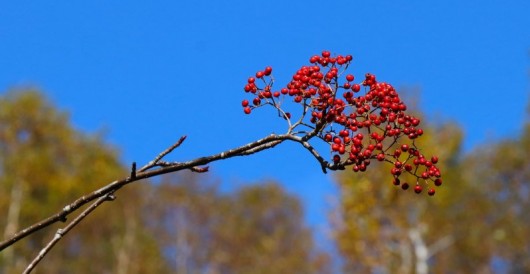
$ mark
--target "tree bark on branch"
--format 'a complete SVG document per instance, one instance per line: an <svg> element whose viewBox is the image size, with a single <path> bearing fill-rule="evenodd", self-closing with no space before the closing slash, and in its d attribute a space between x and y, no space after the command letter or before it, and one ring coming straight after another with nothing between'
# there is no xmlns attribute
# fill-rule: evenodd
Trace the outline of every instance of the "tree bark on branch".
<svg viewBox="0 0 530 274"><path fill-rule="evenodd" d="M60 239L94 210L100 205L106 201L113 200L114 193L126 185L140 180L149 178L186 169L196 172L207 172L209 163L238 156L244 156L256 153L273 147L287 140L299 143L311 153L320 164L324 173L328 170L333 170L344 169L344 165L339 163L337 164L330 163L324 159L308 141L313 137L317 135L320 127L316 127L311 131L302 136L298 136L293 133L279 134L272 134L251 143L213 155L207 156L184 162L171 162L163 161L163 158L170 153L184 142L186 136L181 137L176 143L158 155L150 162L138 170L136 170L136 163L132 165L130 176L112 182L90 193L79 198L63 207L60 211L42 220L19 231L9 238L0 243L0 251L4 250L24 238L57 222L66 222L68 216L87 204L93 202L91 206L81 213L70 223L64 229L59 229L53 238L39 253L28 267L24 273L30 273L38 263Z"/></svg>

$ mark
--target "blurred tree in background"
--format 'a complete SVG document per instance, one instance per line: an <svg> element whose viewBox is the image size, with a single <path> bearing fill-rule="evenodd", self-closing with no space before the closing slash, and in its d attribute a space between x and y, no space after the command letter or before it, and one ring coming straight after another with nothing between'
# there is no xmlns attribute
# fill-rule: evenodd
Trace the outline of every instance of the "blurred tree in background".
<svg viewBox="0 0 530 274"><path fill-rule="evenodd" d="M147 223L151 225L161 249L165 251L167 259L176 273L328 273L328 258L325 254L316 252L311 231L304 225L302 208L299 200L285 193L278 184L267 182L252 186L248 186L227 194L220 194L217 184L206 181L204 174L182 173L164 176L160 185L155 188L148 207Z"/></svg>
<svg viewBox="0 0 530 274"><path fill-rule="evenodd" d="M439 155L444 161L440 165L441 170L445 173L444 180L452 183L442 186L435 199L421 199L410 189L406 191L402 190L400 186L393 186L393 176L381 166L376 166L361 176L356 176L351 172L345 172L337 176L340 192L338 212L332 218L335 229L335 237L340 252L345 258L344 268L346 273L368 273L376 271L383 273L412 273L415 268L417 273L429 259L438 252L447 249L454 240L451 233L453 224L448 223L444 214L447 207L451 206L451 196L455 185L452 171L458 154L462 135L460 131L456 126L448 124L435 129L424 129L425 133L421 141L421 147L434 150L425 153ZM415 178L403 177L400 184L407 182L411 185L415 185Z"/></svg>
<svg viewBox="0 0 530 274"><path fill-rule="evenodd" d="M165 176L160 183L136 183L119 192L116 201L103 205L104 210L97 210L50 252L38 269L45 273L327 273L329 265L327 256L314 250L312 233L303 222L303 211L298 199L288 194L278 184L268 183L245 187L223 195L216 184L207 181L208 176L182 172L177 175ZM101 137L83 134L73 129L66 114L59 111L36 90L9 92L0 97L0 217L0 228L5 238L63 207L66 203L128 172L120 163L116 150L104 143ZM51 239L60 224L48 230L40 231L0 253L0 273L20 273L43 245Z"/></svg>
<svg viewBox="0 0 530 274"><path fill-rule="evenodd" d="M530 123L525 124L522 135L511 139L485 145L464 156L460 150L462 130L454 124L447 123L440 126L427 129L421 147L434 150L427 153L438 154L443 161L444 183L434 199L420 199L410 190L404 193L401 188L392 186L392 176L383 168L373 168L360 177L347 172L338 175L337 180L340 190L339 205L332 218L337 246L344 259L344 273L495 273L505 271L509 273L530 273L530 214L526 211L530 204Z"/></svg>
<svg viewBox="0 0 530 274"><path fill-rule="evenodd" d="M464 156L461 151L462 130L452 122L425 129L419 145L427 150L422 153L439 155L445 180L435 197L426 198L392 185L392 176L387 169L376 165L360 176L348 170L335 176L339 187L338 206L331 219L334 239L343 264L343 273L530 273L530 215L527 211L530 206L530 121L526 122L519 136L482 145ZM331 273L333 260L330 255L315 249L312 232L304 223L301 202L272 181L244 187L226 193L219 190L219 184L206 175L186 172L163 176L158 183L137 183L118 192L116 201L103 205L104 210L95 211L48 255L38 269L46 273ZM28 90L6 93L0 97L0 218L0 231L5 239L21 228L57 211L65 203L129 172L120 163L116 149L106 145L101 136L83 134L71 127L67 114L58 110L37 91ZM57 226L52 229L39 232L0 253L0 273L20 273L35 254L53 235ZM402 181L414 185L414 178L402 176Z"/></svg>
<svg viewBox="0 0 530 274"><path fill-rule="evenodd" d="M65 202L97 187L97 183L113 179L124 171L118 162L116 151L104 144L99 137L80 134L69 125L68 116L64 113L59 111L42 97L37 91L31 90L22 92L10 92L0 97L0 210L1 214L0 227L5 239L24 227L47 215L51 214L63 206ZM20 273L26 266L30 258L36 250L49 240L52 234L40 232L29 239L1 253L0 260L5 273ZM80 242L89 242L91 234L79 232L76 238L69 238L43 268L45 272L58 272L73 262L67 258L72 258L75 250L82 249ZM109 249L101 248L86 262L108 260L113 257ZM87 232L92 228L113 229L108 222L98 222L95 217L81 229ZM92 235L100 240L102 235ZM100 241L102 245L108 242Z"/></svg>
<svg viewBox="0 0 530 274"><path fill-rule="evenodd" d="M481 252L489 262L506 269L511 273L530 273L530 215L527 211L530 207L530 123L528 119L520 135L509 139L500 141L495 144L482 146L467 158L464 164L466 180L470 181L475 192L468 196L467 205L481 206L480 210L469 220L472 233ZM481 205L473 201L478 198L482 201Z"/></svg>

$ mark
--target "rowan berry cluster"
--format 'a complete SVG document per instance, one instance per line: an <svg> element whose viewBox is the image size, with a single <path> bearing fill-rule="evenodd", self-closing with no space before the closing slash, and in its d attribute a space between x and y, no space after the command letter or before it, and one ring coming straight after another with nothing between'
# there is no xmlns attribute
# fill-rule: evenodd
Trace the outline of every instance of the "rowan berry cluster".
<svg viewBox="0 0 530 274"><path fill-rule="evenodd" d="M435 195L435 190L432 185L438 186L442 185L441 172L436 166L439 159L435 156L429 158L425 157L415 143L415 139L423 135L423 130L419 128L420 119L406 113L407 106L400 98L398 93L390 84L377 81L375 75L367 73L362 81L354 82L356 76L345 73L352 60L352 55L332 56L329 51L323 51L321 55L312 56L309 60L310 64L299 69L286 86L278 90L273 90L274 79L272 75L272 68L268 67L249 78L244 88L245 92L253 94L252 104L247 100L241 101L245 114L250 114L253 109L266 105L271 105L279 111L281 117L289 121L290 131L295 127L305 126L309 132L313 131L319 137L330 145L331 159L335 166L352 166L353 172L364 172L372 161L384 161L392 164L390 171L393 177L393 184L405 190L410 187L409 182L401 182L400 176L407 173L412 175L415 181L413 190L417 193L421 193L424 185L428 186L428 195ZM302 113L297 122L291 123L291 114L280 108L283 101L289 97L302 106Z"/></svg>

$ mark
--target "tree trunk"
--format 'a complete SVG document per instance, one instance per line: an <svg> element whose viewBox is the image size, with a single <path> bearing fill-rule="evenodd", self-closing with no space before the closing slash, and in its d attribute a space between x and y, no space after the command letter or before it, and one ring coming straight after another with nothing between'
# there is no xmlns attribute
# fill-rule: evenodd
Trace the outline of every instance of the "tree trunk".
<svg viewBox="0 0 530 274"><path fill-rule="evenodd" d="M413 228L409 230L409 237L413 245L416 261L415 266L416 274L428 274L428 265L427 261L429 258L429 252L427 247L425 243L422 238L420 230L417 228Z"/></svg>
<svg viewBox="0 0 530 274"><path fill-rule="evenodd" d="M131 252L134 248L134 242L137 223L136 225L135 215L134 217L133 214L130 214L130 210L126 210L125 230L125 234L123 237L122 243L118 250L117 261L117 268L115 273L119 274L134 273L131 269Z"/></svg>
<svg viewBox="0 0 530 274"><path fill-rule="evenodd" d="M4 239L7 239L12 236L16 233L19 227L19 223L20 211L22 203L23 197L23 182L19 181L15 181L11 189L10 199L4 232ZM14 252L12 247L3 251L2 254L6 266L14 266Z"/></svg>

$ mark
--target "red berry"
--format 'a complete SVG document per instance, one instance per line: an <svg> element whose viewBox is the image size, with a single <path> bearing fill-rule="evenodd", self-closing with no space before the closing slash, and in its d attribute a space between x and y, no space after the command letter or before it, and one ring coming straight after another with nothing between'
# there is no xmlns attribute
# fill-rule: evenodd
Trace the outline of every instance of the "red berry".
<svg viewBox="0 0 530 274"><path fill-rule="evenodd" d="M247 106L247 107L244 108L244 113L246 114L250 114L251 112L251 108Z"/></svg>
<svg viewBox="0 0 530 274"><path fill-rule="evenodd" d="M363 172L366 171L366 166L363 162L360 166L359 164L359 170Z"/></svg>
<svg viewBox="0 0 530 274"><path fill-rule="evenodd" d="M256 78L258 78L258 79L263 77L264 76L264 72L262 71L260 71L256 73Z"/></svg>
<svg viewBox="0 0 530 274"><path fill-rule="evenodd" d="M350 82L354 80L354 76L352 74L348 74L347 76L346 74L346 80Z"/></svg>
<svg viewBox="0 0 530 274"><path fill-rule="evenodd" d="M344 137L349 136L349 132L346 130L342 130L339 132L339 136Z"/></svg>
<svg viewBox="0 0 530 274"><path fill-rule="evenodd" d="M415 193L419 194L420 193L421 193L423 189L420 185L416 185L414 188Z"/></svg>
<svg viewBox="0 0 530 274"><path fill-rule="evenodd" d="M270 75L272 71L272 67L268 66L267 66L263 72L265 73L263 74L267 76Z"/></svg>
<svg viewBox="0 0 530 274"><path fill-rule="evenodd" d="M255 78L253 77L249 77L247 81L250 85L251 84L255 82Z"/></svg>
<svg viewBox="0 0 530 274"><path fill-rule="evenodd" d="M436 164L438 161L439 160L437 156L432 156L431 161L433 164Z"/></svg>
<svg viewBox="0 0 530 274"><path fill-rule="evenodd" d="M435 189L432 189L432 188L428 190L428 195L433 196L435 193Z"/></svg>
<svg viewBox="0 0 530 274"><path fill-rule="evenodd" d="M245 100L242 101L242 107L247 107L249 105L249 101L245 99Z"/></svg>
<svg viewBox="0 0 530 274"><path fill-rule="evenodd" d="M330 53L329 51L323 51L322 53L322 57L329 58L331 54Z"/></svg>
<svg viewBox="0 0 530 274"><path fill-rule="evenodd" d="M359 92L361 87L359 84L353 84L351 88L353 92Z"/></svg>
<svg viewBox="0 0 530 274"><path fill-rule="evenodd" d="M385 157L386 156L382 153L379 153L377 156L377 160L380 161L384 161Z"/></svg>
<svg viewBox="0 0 530 274"><path fill-rule="evenodd" d="M296 96L294 99L294 100L296 103L300 103L302 101L303 97L301 96Z"/></svg>
<svg viewBox="0 0 530 274"><path fill-rule="evenodd" d="M400 185L400 180L398 178L394 178L393 180L393 184L397 186Z"/></svg>
<svg viewBox="0 0 530 274"><path fill-rule="evenodd" d="M367 149L363 152L364 157L369 158L371 156L372 152L371 150Z"/></svg>
<svg viewBox="0 0 530 274"><path fill-rule="evenodd" d="M407 190L409 188L409 184L405 182L405 184L404 182L401 186L403 190Z"/></svg>
<svg viewBox="0 0 530 274"><path fill-rule="evenodd" d="M253 89L252 85L248 84L244 87L245 92L249 92Z"/></svg>
<svg viewBox="0 0 530 274"><path fill-rule="evenodd" d="M401 173L401 170L397 168L396 169L395 167L391 169L391 174L393 175L397 175L398 177Z"/></svg>
<svg viewBox="0 0 530 274"><path fill-rule="evenodd" d="M437 187L438 186L442 185L442 179L441 178L436 178L438 179L435 179L434 183Z"/></svg>

